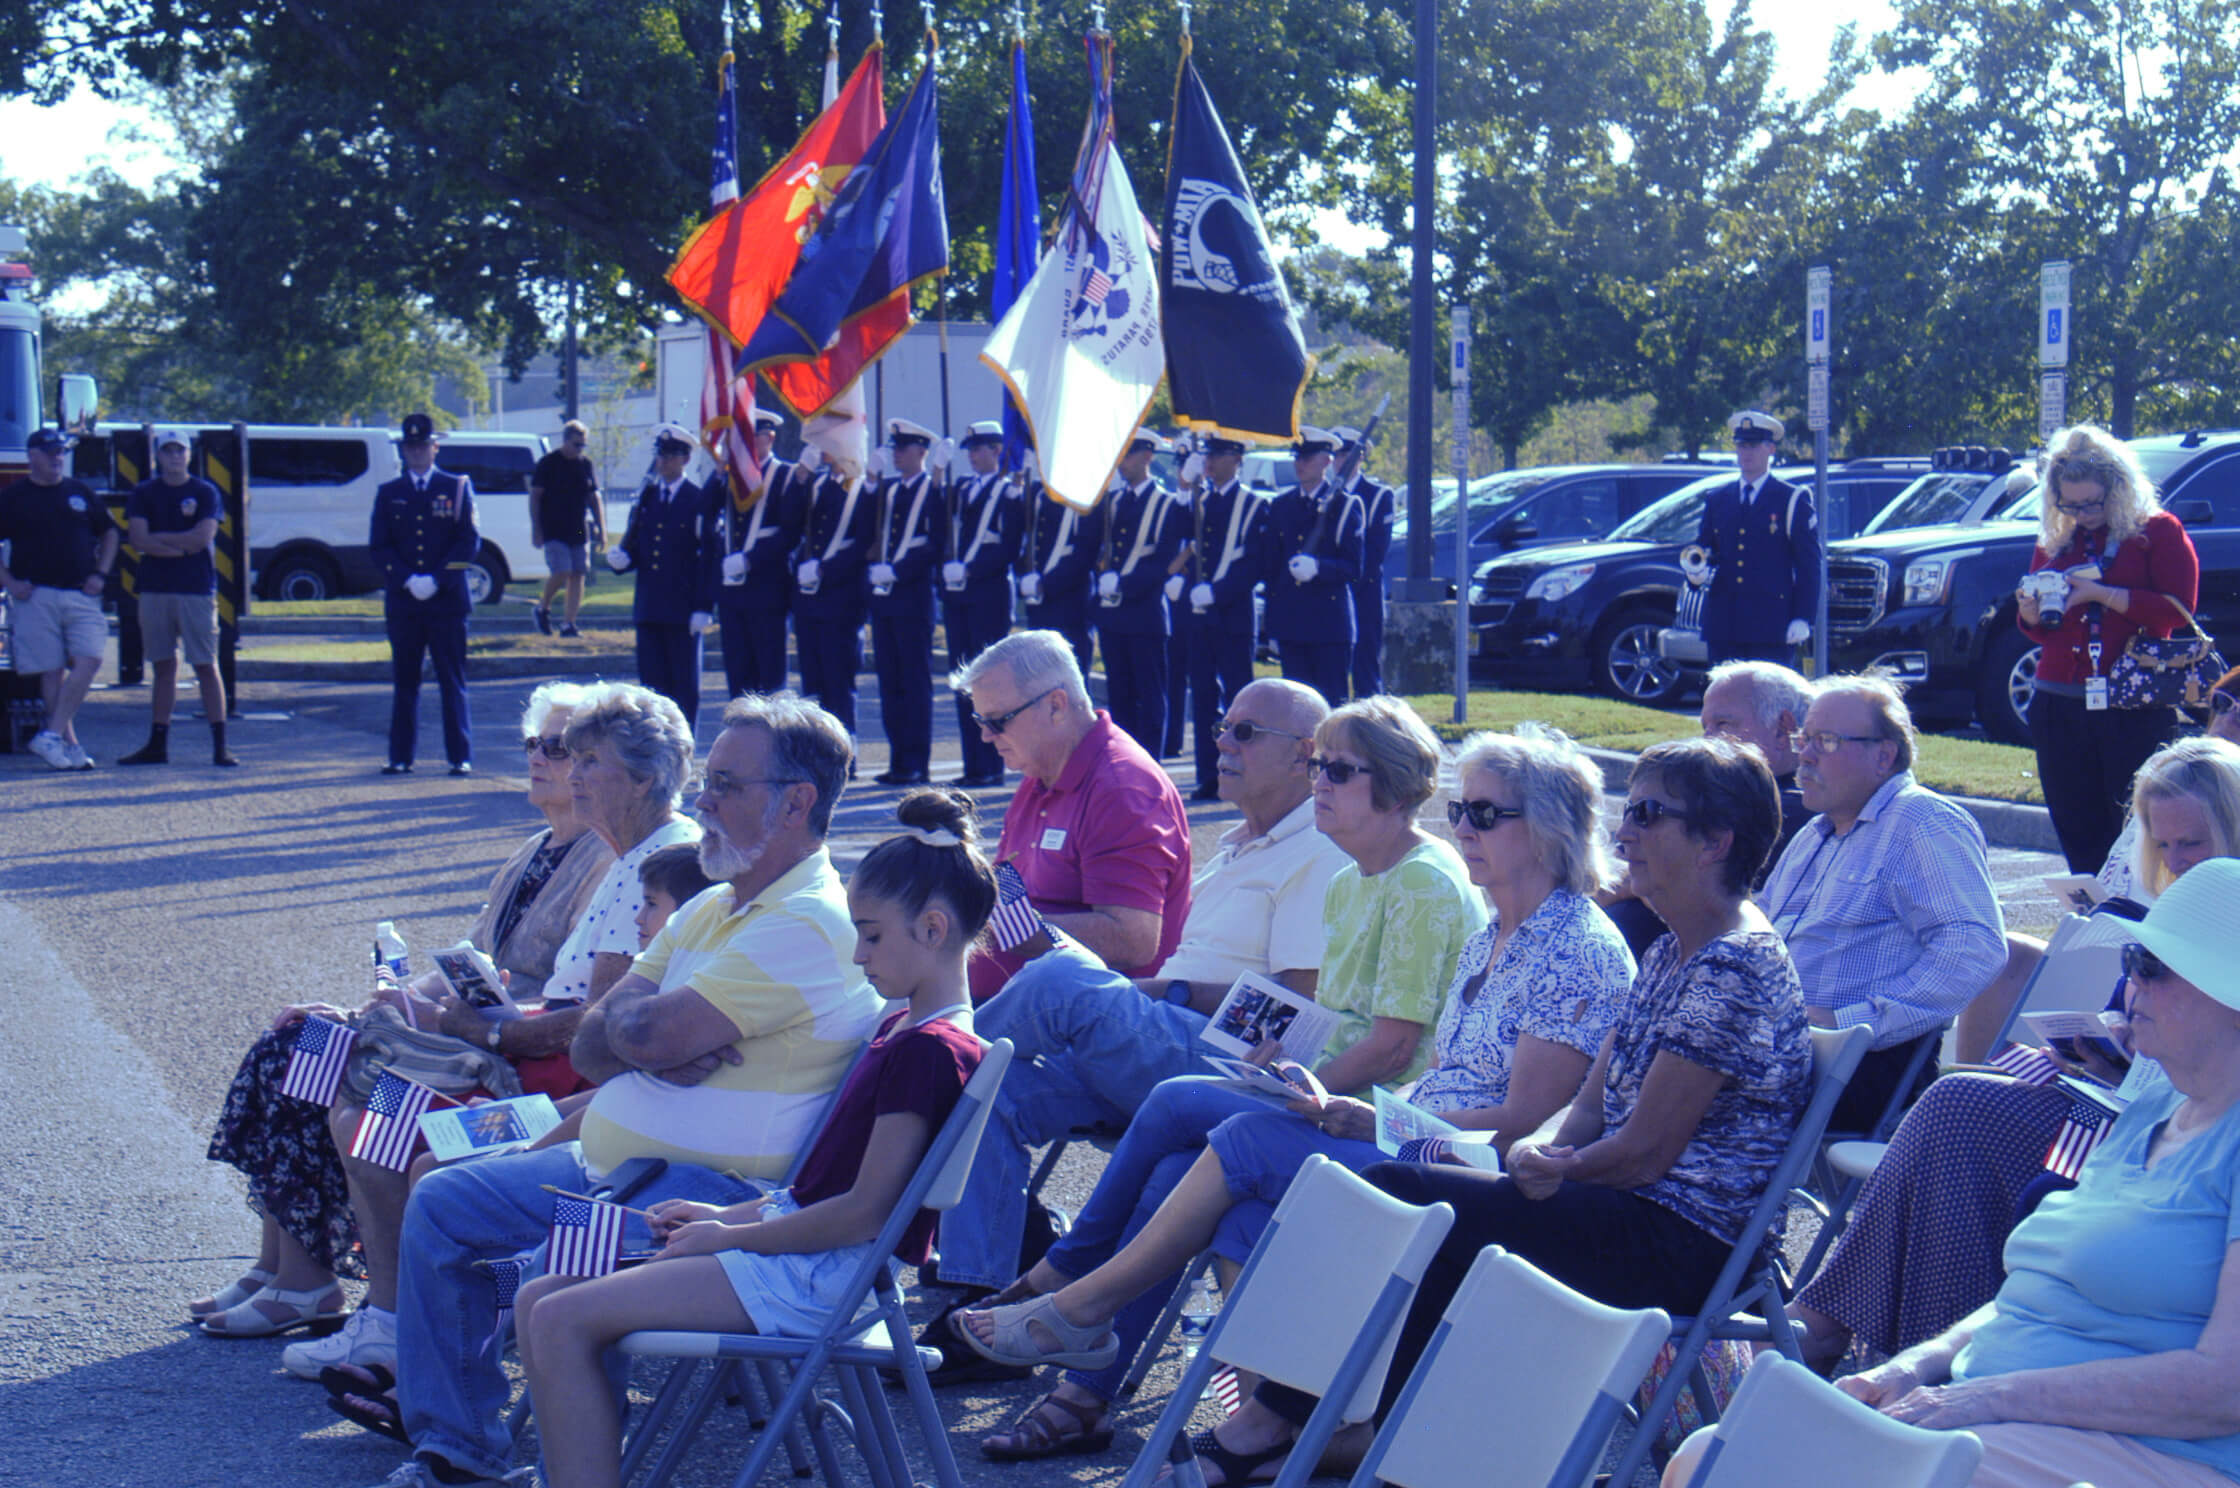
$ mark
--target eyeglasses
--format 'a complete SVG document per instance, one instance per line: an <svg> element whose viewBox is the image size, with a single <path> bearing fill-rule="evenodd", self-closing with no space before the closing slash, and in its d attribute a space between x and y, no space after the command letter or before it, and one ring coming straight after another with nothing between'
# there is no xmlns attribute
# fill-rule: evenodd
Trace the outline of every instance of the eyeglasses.
<svg viewBox="0 0 2240 1488"><path fill-rule="evenodd" d="M1489 800L1464 801L1450 800L1445 807L1450 826L1459 827L1466 818L1474 830L1482 832L1493 830L1503 820L1524 818L1525 810L1500 806Z"/></svg>
<svg viewBox="0 0 2240 1488"><path fill-rule="evenodd" d="M2220 690L2211 692L2210 701L2210 708L2213 715L2220 717L2232 712L2236 707L2240 707L2240 698L2228 692Z"/></svg>
<svg viewBox="0 0 2240 1488"><path fill-rule="evenodd" d="M2103 498L2077 503L2072 503L2056 500L2055 507L2057 511L2073 516L2099 512L2105 508L2107 501Z"/></svg>
<svg viewBox="0 0 2240 1488"><path fill-rule="evenodd" d="M732 777L718 773L690 783L686 789L690 797L709 796L719 800L726 800L755 785L782 786L808 782L798 777L777 777L748 779Z"/></svg>
<svg viewBox="0 0 2240 1488"><path fill-rule="evenodd" d="M1367 774L1369 767L1334 759L1313 757L1308 760L1309 769L1325 777L1334 787L1343 787L1348 784L1358 775Z"/></svg>
<svg viewBox="0 0 2240 1488"><path fill-rule="evenodd" d="M1885 741L1881 736L1861 736L1844 734L1826 730L1812 731L1798 730L1787 736L1791 748L1801 752L1809 746L1822 755L1832 754L1838 751L1845 742L1872 745Z"/></svg>
<svg viewBox="0 0 2240 1488"><path fill-rule="evenodd" d="M1689 815L1659 800L1652 798L1645 798L1629 802L1621 810L1621 816L1636 827L1644 830L1653 827L1663 819L1686 821L1690 819Z"/></svg>
<svg viewBox="0 0 2240 1488"><path fill-rule="evenodd" d="M547 760L566 761L571 757L568 749L560 736L544 737L531 735L524 736L521 742L526 755L542 754Z"/></svg>
<svg viewBox="0 0 2240 1488"><path fill-rule="evenodd" d="M1234 723L1225 720L1216 725L1216 737L1233 737L1238 744L1245 745L1261 735L1272 735L1297 741L1305 736L1249 721L1238 721Z"/></svg>
<svg viewBox="0 0 2240 1488"><path fill-rule="evenodd" d="M2126 977L2134 981L2155 981L2171 974L2169 967L2143 944L2132 942L2126 944L2121 950L2121 966Z"/></svg>
<svg viewBox="0 0 2240 1488"><path fill-rule="evenodd" d="M983 716L976 711L971 715L974 725L992 735L1000 735L1011 722L1059 689L1053 686L1011 710L992 717Z"/></svg>

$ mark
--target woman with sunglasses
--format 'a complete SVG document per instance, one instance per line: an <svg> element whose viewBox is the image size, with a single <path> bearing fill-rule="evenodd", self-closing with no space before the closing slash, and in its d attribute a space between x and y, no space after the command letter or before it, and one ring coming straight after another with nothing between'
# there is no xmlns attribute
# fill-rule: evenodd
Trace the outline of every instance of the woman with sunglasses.
<svg viewBox="0 0 2240 1488"><path fill-rule="evenodd" d="M2030 729L2046 803L2071 873L2094 873L2108 855L2123 825L2122 804L2138 766L2175 734L2177 715L2169 706L2122 707L2109 695L2109 677L2135 634L2165 637L2189 626L2198 591L2199 559L2181 521L2161 508L2153 483L2129 447L2095 425L2078 425L2056 434L2049 444L2041 493L2040 535L2028 571L2066 574L2066 597L2057 610L2040 600L2035 581L2027 579L2017 591L2019 628L2041 647L2030 708Z"/></svg>
<svg viewBox="0 0 2240 1488"><path fill-rule="evenodd" d="M1749 898L1749 887L1780 829L1779 795L1770 769L1757 750L1720 736L1658 744L1638 757L1616 842L1629 885L1670 928L1651 947L1580 1089L1563 1110L1510 1147L1505 1176L1446 1164L1376 1163L1363 1176L1409 1204L1452 1204L1455 1222L1425 1271L1395 1345L1377 1415L1388 1412L1480 1249L1498 1243L1573 1288L1611 1306L1691 1313L1701 1304L1771 1176L1810 1095L1813 1061L1801 986L1781 940ZM1264 1382L1242 1410L1193 1445L1225 1485L1267 1478L1315 1407L1312 1396ZM1334 1449L1368 1436L1362 1426L1342 1432Z"/></svg>
<svg viewBox="0 0 2240 1488"><path fill-rule="evenodd" d="M2155 1062L2107 1136L2084 1164L2076 1189L2049 1197L2005 1242L2005 1280L1993 1300L1935 1338L1839 1383L1840 1388L1898 1420L1925 1427L1971 1429L1987 1447L1973 1484L2064 1486L2082 1479L2104 1484L2227 1485L2240 1474L2240 1213L2233 1204L2240 1175L2240 880L2240 861L2220 859L2195 867L2158 899L2123 952L2132 1037L2138 1054Z"/></svg>
<svg viewBox="0 0 2240 1488"><path fill-rule="evenodd" d="M279 1094L299 1022L311 1014L345 1020L347 1011L327 1003L284 1007L244 1057L229 1090L207 1156L242 1170L263 1228L257 1263L217 1294L189 1303L190 1314L215 1336L265 1336L338 1322L343 1304L336 1276L366 1274L357 1252L360 1230L324 1108ZM529 801L546 823L519 846L490 881L487 900L467 939L510 976L509 991L517 1000L541 996L564 944L615 855L579 815L570 792L563 734L573 710L584 701L584 687L548 682L532 692L522 719Z"/></svg>
<svg viewBox="0 0 2240 1488"><path fill-rule="evenodd" d="M1433 1062L1414 1099L1451 1120L1513 1139L1570 1096L1626 984L1631 962L1608 919L1585 896L1608 878L1596 812L1600 775L1560 733L1470 740L1460 773L1463 798L1450 806L1462 855L1416 826L1416 812L1435 789L1442 750L1418 716L1397 699L1371 698L1332 712L1314 734L1316 825L1348 854L1325 896L1328 942L1315 998L1344 1019L1317 1076L1329 1091L1364 1093L1373 1082L1403 1086ZM1378 1160L1372 1107L1360 1098L1295 1103L1289 1113L1213 1081L1183 1077L1153 1088L1071 1231L1011 1287L953 1319L952 1329L978 1353L1007 1365L1060 1364L1070 1373L1009 1430L981 1443L997 1461L1100 1450L1110 1442L1109 1405L1186 1262L1210 1241L1226 1262L1241 1262L1307 1153L1321 1151L1357 1167ZM1419 1036L1428 1024L1439 1027L1436 1062ZM1491 935L1482 932L1489 893L1498 912ZM1459 1011L1441 994L1451 979L1466 1005Z"/></svg>
<svg viewBox="0 0 2240 1488"><path fill-rule="evenodd" d="M1990 1299L2005 1275L1999 1252L2019 1217L2047 1193L2070 1186L2074 1148L2056 1141L2076 1118L2075 1140L2088 1141L2083 1124L2102 1119L2089 1097L2071 1094L2053 1060L2009 1056L2013 1071L1957 1071L1937 1079L1907 1114L1854 1205L1845 1232L1790 1307L1808 1364L1829 1368L1858 1341L1879 1354L1893 1354L1940 1332ZM2185 740L2160 751L2142 767L2134 784L2131 817L2136 831L2135 896L2150 903L2208 860L2240 856L2240 746L2214 736Z"/></svg>

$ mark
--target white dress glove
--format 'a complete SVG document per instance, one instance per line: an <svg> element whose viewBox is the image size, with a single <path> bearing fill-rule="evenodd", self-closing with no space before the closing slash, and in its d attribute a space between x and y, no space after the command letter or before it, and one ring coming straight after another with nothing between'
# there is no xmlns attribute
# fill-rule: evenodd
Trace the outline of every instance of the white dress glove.
<svg viewBox="0 0 2240 1488"><path fill-rule="evenodd" d="M937 471L946 474L951 468L956 450L955 441L945 437L933 446L928 462L931 467Z"/></svg>
<svg viewBox="0 0 2240 1488"><path fill-rule="evenodd" d="M1041 475L1038 454L1034 448L1028 448L1023 452L1021 460L1021 470L1030 482L1041 480Z"/></svg>
<svg viewBox="0 0 2240 1488"><path fill-rule="evenodd" d="M630 566L631 561L629 555L619 547L607 549L606 560L611 570L617 573L625 572Z"/></svg>
<svg viewBox="0 0 2240 1488"><path fill-rule="evenodd" d="M1177 573L1169 576L1163 586L1166 598L1172 603L1178 603L1184 598L1185 580L1183 575Z"/></svg>
<svg viewBox="0 0 2240 1488"><path fill-rule="evenodd" d="M1100 597L1115 597L1119 594L1120 584L1120 577L1117 572L1109 570L1099 575L1098 590Z"/></svg>
<svg viewBox="0 0 2240 1488"><path fill-rule="evenodd" d="M1796 619L1790 622L1786 630L1785 643L1792 646L1805 644L1812 636L1812 628L1808 620Z"/></svg>
<svg viewBox="0 0 2240 1488"><path fill-rule="evenodd" d="M689 618L689 628L693 634L700 635L712 628L716 619L711 613L694 611Z"/></svg>
<svg viewBox="0 0 2240 1488"><path fill-rule="evenodd" d="M1287 566L1292 577L1301 584L1312 582L1317 575L1319 566L1316 560L1311 555L1300 554L1291 558Z"/></svg>
<svg viewBox="0 0 2240 1488"><path fill-rule="evenodd" d="M434 578L425 574L416 574L409 577L404 586L414 599L425 601L433 597L437 591L438 585Z"/></svg>
<svg viewBox="0 0 2240 1488"><path fill-rule="evenodd" d="M1213 605L1215 596L1211 584L1201 582L1191 588L1189 596L1193 609L1202 612L1210 609Z"/></svg>
<svg viewBox="0 0 2240 1488"><path fill-rule="evenodd" d="M891 564L878 563L870 565L868 570L870 581L875 587L891 588L896 580L896 570Z"/></svg>
<svg viewBox="0 0 2240 1488"><path fill-rule="evenodd" d="M950 561L943 565L942 573L945 585L952 589L962 588L967 580L967 568L962 562Z"/></svg>
<svg viewBox="0 0 2240 1488"><path fill-rule="evenodd" d="M817 586L821 576L821 565L818 559L809 559L799 564L796 571L797 583L806 588Z"/></svg>
<svg viewBox="0 0 2240 1488"><path fill-rule="evenodd" d="M1040 603L1043 591L1042 577L1035 573L1028 573L1019 579L1019 591L1023 600L1032 603Z"/></svg>
<svg viewBox="0 0 2240 1488"><path fill-rule="evenodd" d="M1184 461L1180 469L1179 476L1180 483L1184 485L1196 485L1202 481L1205 469L1205 458L1202 452L1193 451Z"/></svg>
<svg viewBox="0 0 2240 1488"><path fill-rule="evenodd" d="M723 582L728 585L744 584L747 573L747 559L743 553L734 552L726 555L722 562Z"/></svg>
<svg viewBox="0 0 2240 1488"><path fill-rule="evenodd" d="M871 458L871 473L875 479L891 478L896 473L891 448L881 445L873 451Z"/></svg>

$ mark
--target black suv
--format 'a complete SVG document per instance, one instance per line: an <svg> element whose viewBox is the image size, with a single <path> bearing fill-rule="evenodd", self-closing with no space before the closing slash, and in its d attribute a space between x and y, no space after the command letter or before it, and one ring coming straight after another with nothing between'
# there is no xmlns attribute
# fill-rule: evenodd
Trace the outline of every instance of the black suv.
<svg viewBox="0 0 2240 1488"><path fill-rule="evenodd" d="M1683 486L1620 525L1603 541L1531 549L1495 559L1477 569L1472 595L1473 675L1510 687L1573 692L1593 686L1621 699L1655 707L1676 702L1689 681L1684 669L1658 653L1658 632L1672 625L1681 583L1678 553L1697 536L1706 494L1737 477L1730 471ZM1926 459L1863 459L1830 468L1829 483L1837 530L1853 530L1852 514L1873 514L1927 469ZM1785 482L1810 484L1815 474L1810 467L1784 467L1774 471Z"/></svg>
<svg viewBox="0 0 2240 1488"><path fill-rule="evenodd" d="M1830 663L1839 672L1879 665L1907 683L1909 706L1925 728L1963 727L1973 718L1993 740L2028 743L2027 714L2038 650L2016 626L2015 588L2029 565L2037 533L2039 489L2033 484L1987 518L1861 537L1830 546ZM2166 507L2184 523L2201 560L2199 619L2228 657L2240 641L2240 432L2196 433L2133 440L2132 444Z"/></svg>
<svg viewBox="0 0 2240 1488"><path fill-rule="evenodd" d="M1719 468L1719 462L1671 457L1659 464L1621 463L1531 467L1491 474L1469 482L1470 571L1474 573L1481 564L1518 549L1597 540L1659 499ZM1455 546L1455 487L1452 479L1433 482L1431 522L1433 536L1432 575L1453 584L1457 577ZM1405 555L1409 526L1404 500L1393 530L1392 553Z"/></svg>

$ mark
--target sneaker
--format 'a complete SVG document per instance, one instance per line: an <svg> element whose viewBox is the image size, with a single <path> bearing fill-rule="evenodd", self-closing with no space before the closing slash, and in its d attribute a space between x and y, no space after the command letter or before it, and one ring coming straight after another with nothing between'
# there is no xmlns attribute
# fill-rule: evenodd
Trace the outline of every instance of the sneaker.
<svg viewBox="0 0 2240 1488"><path fill-rule="evenodd" d="M77 766L71 755L71 747L56 733L51 730L42 730L34 736L29 745L30 752L54 769L62 771L75 770Z"/></svg>
<svg viewBox="0 0 2240 1488"><path fill-rule="evenodd" d="M396 1469L375 1488L501 1488L534 1488L536 1470L533 1465L514 1469L497 1478L473 1477L450 1480L439 1478L422 1458L416 1456Z"/></svg>
<svg viewBox="0 0 2240 1488"><path fill-rule="evenodd" d="M75 741L68 741L66 745L70 761L70 768L77 771L90 771L96 769L96 764L81 744Z"/></svg>
<svg viewBox="0 0 2240 1488"><path fill-rule="evenodd" d="M379 1365L394 1373L397 1360L396 1318L393 1312L363 1306L351 1314L340 1330L324 1338L290 1344L282 1353L282 1365L291 1374L307 1380L318 1380L323 1369L348 1364L364 1367Z"/></svg>
<svg viewBox="0 0 2240 1488"><path fill-rule="evenodd" d="M554 633L551 612L549 608L542 605L535 606L532 613L534 622L541 633L548 636Z"/></svg>
<svg viewBox="0 0 2240 1488"><path fill-rule="evenodd" d="M561 638L580 638L580 632L577 626L572 624L563 624L559 632Z"/></svg>

